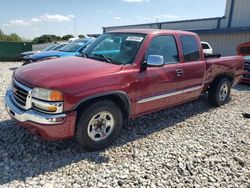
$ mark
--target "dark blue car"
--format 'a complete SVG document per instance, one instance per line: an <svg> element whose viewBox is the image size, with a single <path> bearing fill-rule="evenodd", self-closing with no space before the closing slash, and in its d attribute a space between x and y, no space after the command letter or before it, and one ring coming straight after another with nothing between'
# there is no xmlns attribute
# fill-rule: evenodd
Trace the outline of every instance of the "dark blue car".
<svg viewBox="0 0 250 188"><path fill-rule="evenodd" d="M35 62L49 59L62 57L71 56L75 56L80 55L83 50L95 40L94 38L88 38L84 39L79 39L72 42L59 49L58 51L44 51L34 54L35 55L26 56L23 58L24 62L23 65L24 65Z"/></svg>

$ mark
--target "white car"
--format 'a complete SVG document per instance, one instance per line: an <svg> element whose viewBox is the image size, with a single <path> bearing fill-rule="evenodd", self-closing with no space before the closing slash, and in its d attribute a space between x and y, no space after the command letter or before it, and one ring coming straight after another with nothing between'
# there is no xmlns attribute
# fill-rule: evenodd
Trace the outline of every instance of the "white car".
<svg viewBox="0 0 250 188"><path fill-rule="evenodd" d="M204 55L205 54L213 54L213 50L209 43L207 42L202 41L201 43L202 45Z"/></svg>

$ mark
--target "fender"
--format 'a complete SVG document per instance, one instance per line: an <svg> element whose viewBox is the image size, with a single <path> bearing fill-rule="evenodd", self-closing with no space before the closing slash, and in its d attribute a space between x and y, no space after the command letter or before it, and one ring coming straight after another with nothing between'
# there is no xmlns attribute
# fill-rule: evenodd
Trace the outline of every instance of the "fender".
<svg viewBox="0 0 250 188"><path fill-rule="evenodd" d="M72 109L72 111L78 110L77 109L78 107L85 102L86 102L93 99L97 98L104 97L111 95L115 95L119 96L122 101L125 105L125 110L127 111L128 115L128 117L130 117L131 111L131 102L129 98L129 97L126 92L118 90L114 90L116 91L112 91L100 93L88 96L81 100L75 105L74 106Z"/></svg>

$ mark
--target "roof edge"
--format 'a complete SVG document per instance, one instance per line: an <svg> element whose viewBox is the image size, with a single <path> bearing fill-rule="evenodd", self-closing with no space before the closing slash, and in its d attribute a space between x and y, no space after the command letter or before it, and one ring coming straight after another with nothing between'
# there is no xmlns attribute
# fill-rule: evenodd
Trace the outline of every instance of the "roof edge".
<svg viewBox="0 0 250 188"><path fill-rule="evenodd" d="M138 24L126 25L114 26L102 27L102 29L111 28L127 27L140 26L151 25L160 24L175 23L189 22L198 21L202 21L206 20L204 21L211 20L217 20L227 18L224 16L220 17L204 18L195 19L181 20L174 21L162 22L156 22L148 23Z"/></svg>

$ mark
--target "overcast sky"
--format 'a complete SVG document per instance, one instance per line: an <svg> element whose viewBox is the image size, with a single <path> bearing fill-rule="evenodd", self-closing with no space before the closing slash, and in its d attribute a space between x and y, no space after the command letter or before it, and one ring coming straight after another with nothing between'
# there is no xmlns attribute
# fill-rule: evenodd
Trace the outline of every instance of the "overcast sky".
<svg viewBox="0 0 250 188"><path fill-rule="evenodd" d="M155 22L158 18L158 21L171 21L191 19L223 16L225 11L226 0L21 0L1 0L0 9L0 29L7 33L15 32L21 36L30 39L45 34L65 35L66 34L75 34L75 20L77 34L102 33L102 27L109 26L135 24Z"/></svg>

